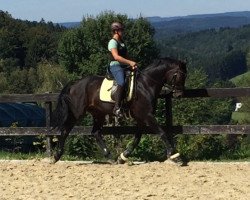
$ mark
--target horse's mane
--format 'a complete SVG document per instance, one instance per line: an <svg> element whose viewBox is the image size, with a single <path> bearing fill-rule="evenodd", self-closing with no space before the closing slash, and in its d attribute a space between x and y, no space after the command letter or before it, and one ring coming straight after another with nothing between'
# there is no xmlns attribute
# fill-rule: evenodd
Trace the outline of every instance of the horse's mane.
<svg viewBox="0 0 250 200"><path fill-rule="evenodd" d="M154 68L158 66L162 63L169 65L175 64L182 65L186 62L183 62L183 61L168 57L163 57L161 58L160 58L153 60L153 62L147 66L144 70L145 72L152 69L156 69Z"/></svg>

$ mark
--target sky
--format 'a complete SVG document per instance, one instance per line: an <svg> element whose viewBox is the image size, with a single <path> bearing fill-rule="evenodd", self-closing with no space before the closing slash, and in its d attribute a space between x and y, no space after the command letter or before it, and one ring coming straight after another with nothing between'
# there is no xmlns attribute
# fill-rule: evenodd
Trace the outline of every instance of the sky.
<svg viewBox="0 0 250 200"><path fill-rule="evenodd" d="M250 11L250 0L0 0L0 10L9 12L13 18L32 21L40 21L42 18L46 21L51 21L55 23L70 22L77 22L81 21L83 17L89 15L95 16L105 11L114 11L115 13L124 14L131 18L136 18L141 15L144 17L150 17L155 16L166 17L183 16L197 14L207 14L228 12L241 11Z"/></svg>

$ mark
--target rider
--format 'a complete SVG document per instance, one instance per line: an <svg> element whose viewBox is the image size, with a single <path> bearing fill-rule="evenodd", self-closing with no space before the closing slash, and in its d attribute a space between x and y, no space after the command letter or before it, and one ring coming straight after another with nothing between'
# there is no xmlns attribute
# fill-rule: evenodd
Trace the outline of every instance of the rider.
<svg viewBox="0 0 250 200"><path fill-rule="evenodd" d="M109 66L110 70L110 71L114 77L118 85L117 87L117 91L115 93L115 104L113 112L117 117L121 117L122 115L120 108L124 88L125 80L125 69L128 65L129 66L133 69L132 70L136 68L136 62L135 62L131 60L127 59L127 49L123 41L123 35L124 27L122 23L118 22L113 22L111 25L112 35L112 39L109 41L108 46L108 50L110 51L111 57L111 61Z"/></svg>

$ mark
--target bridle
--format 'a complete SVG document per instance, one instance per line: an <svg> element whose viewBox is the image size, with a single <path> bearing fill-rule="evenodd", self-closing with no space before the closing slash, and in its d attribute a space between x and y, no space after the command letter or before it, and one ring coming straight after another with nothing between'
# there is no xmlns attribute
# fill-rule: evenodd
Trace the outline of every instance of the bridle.
<svg viewBox="0 0 250 200"><path fill-rule="evenodd" d="M164 86L168 88L173 92L176 92L176 90L181 90L184 88L181 88L177 87L176 83L177 75L179 74L183 74L186 78L187 74L187 73L184 72L179 69L173 74L173 76L169 84L165 83Z"/></svg>

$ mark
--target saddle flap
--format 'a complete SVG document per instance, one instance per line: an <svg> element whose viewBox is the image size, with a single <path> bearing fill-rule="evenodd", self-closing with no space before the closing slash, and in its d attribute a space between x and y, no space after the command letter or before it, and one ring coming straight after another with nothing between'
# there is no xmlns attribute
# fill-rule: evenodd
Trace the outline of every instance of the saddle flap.
<svg viewBox="0 0 250 200"><path fill-rule="evenodd" d="M104 79L101 86L100 91L100 100L106 102L110 102L114 103L116 101L112 100L111 96L111 92L114 80L113 82L113 80L109 80L106 78L104 78Z"/></svg>

